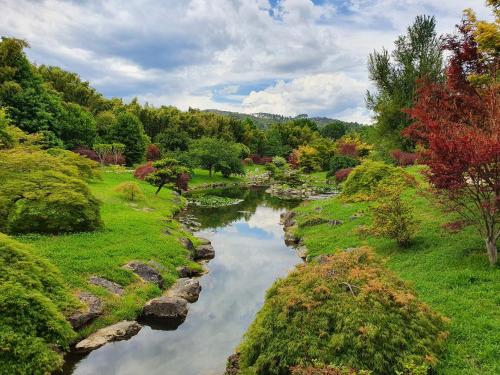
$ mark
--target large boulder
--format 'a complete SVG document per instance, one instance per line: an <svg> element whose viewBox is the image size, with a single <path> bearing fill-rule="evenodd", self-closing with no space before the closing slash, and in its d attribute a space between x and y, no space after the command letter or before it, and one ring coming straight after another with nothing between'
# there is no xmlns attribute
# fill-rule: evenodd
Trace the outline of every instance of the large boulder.
<svg viewBox="0 0 500 375"><path fill-rule="evenodd" d="M83 308L78 310L72 314L69 318L70 323L74 329L78 329L82 327L103 313L103 304L101 299L90 293L86 292L79 292L78 297L83 304L85 304Z"/></svg>
<svg viewBox="0 0 500 375"><path fill-rule="evenodd" d="M116 283L101 277L97 276L91 276L89 280L89 283L97 286L100 286L106 289L110 292L117 295L122 296L124 293L122 286Z"/></svg>
<svg viewBox="0 0 500 375"><path fill-rule="evenodd" d="M194 256L194 260L204 260L213 259L215 256L215 252L213 246L210 244L206 244L204 245L200 245L196 247Z"/></svg>
<svg viewBox="0 0 500 375"><path fill-rule="evenodd" d="M176 281L176 283L167 291L166 296L183 298L189 302L192 303L197 301L199 297L201 291L201 287L198 280L187 278L181 278Z"/></svg>
<svg viewBox="0 0 500 375"><path fill-rule="evenodd" d="M89 352L98 348L109 342L128 339L138 333L142 327L140 324L135 321L122 321L112 325L101 329L95 332L83 340L77 343L75 347L76 351L84 353Z"/></svg>
<svg viewBox="0 0 500 375"><path fill-rule="evenodd" d="M142 280L156 284L158 287L163 288L163 279L160 273L155 268L150 265L141 262L133 261L128 263L123 267L130 270L140 277Z"/></svg>
<svg viewBox="0 0 500 375"><path fill-rule="evenodd" d="M175 328L185 320L188 312L188 304L185 298L164 295L153 299L147 302L143 309L142 318L147 321L164 324L167 328Z"/></svg>
<svg viewBox="0 0 500 375"><path fill-rule="evenodd" d="M195 276L199 276L204 273L203 270L196 269L188 266L180 266L176 268L177 273L180 278L190 278Z"/></svg>
<svg viewBox="0 0 500 375"><path fill-rule="evenodd" d="M280 222L285 228L288 227L292 226L296 224L295 218L296 214L294 211L288 211L286 212L281 214L280 217Z"/></svg>

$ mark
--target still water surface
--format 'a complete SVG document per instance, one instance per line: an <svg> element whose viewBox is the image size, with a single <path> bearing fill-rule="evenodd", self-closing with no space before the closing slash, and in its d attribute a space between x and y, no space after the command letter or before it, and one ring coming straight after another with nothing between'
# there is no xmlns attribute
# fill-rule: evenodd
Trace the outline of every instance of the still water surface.
<svg viewBox="0 0 500 375"><path fill-rule="evenodd" d="M240 197L246 199L241 203L232 207L206 209L200 208L190 208L189 214L195 215L202 225L201 230L195 234L211 240L217 255L207 266L209 272L200 278L202 290L199 300L189 306L189 313L185 322L174 331L157 330L145 325L137 335L126 341L111 343L91 353L84 358L68 363L65 373L78 375L117 374L122 375L155 374L210 375L223 375L227 357L232 353L263 303L265 292L278 277L285 276L300 260L294 251L284 244L282 227L279 223L280 213L294 204L273 199L258 188L240 191L235 190L222 192L225 196Z"/></svg>

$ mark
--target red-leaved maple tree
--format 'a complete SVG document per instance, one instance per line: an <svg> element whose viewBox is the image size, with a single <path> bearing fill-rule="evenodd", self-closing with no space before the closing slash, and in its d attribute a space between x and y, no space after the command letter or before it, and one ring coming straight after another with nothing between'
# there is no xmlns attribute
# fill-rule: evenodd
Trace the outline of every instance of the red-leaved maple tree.
<svg viewBox="0 0 500 375"><path fill-rule="evenodd" d="M424 146L423 162L429 166L428 177L435 190L444 200L450 208L461 214L468 221L478 224L485 239L489 259L491 264L497 263L497 242L500 236L499 222L500 202L500 85L494 80L487 84L478 85L473 83L470 77L475 74L484 74L483 57L478 49L470 27L465 19L459 27L459 35L446 37L444 46L451 54L446 70L446 81L442 83L422 82L414 106L406 111L416 122L403 132Z"/></svg>

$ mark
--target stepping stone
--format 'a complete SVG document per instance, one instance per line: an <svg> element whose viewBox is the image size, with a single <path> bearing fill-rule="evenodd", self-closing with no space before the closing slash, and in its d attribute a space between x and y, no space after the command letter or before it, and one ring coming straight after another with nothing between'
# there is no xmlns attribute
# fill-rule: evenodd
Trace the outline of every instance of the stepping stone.
<svg viewBox="0 0 500 375"><path fill-rule="evenodd" d="M158 287L163 288L163 279L160 273L156 269L149 265L141 262L133 261L123 266L125 268L131 270L143 280L149 282L156 284Z"/></svg>
<svg viewBox="0 0 500 375"><path fill-rule="evenodd" d="M104 345L109 342L125 340L137 334L141 330L142 326L135 321L122 321L113 325L100 329L89 336L85 339L77 343L75 347L75 350L82 353L86 353L96 349Z"/></svg>
<svg viewBox="0 0 500 375"><path fill-rule="evenodd" d="M93 276L89 279L89 283L93 284L94 285L100 286L106 289L110 292L117 295L122 296L124 293L122 286L116 283L101 277L97 276Z"/></svg>
<svg viewBox="0 0 500 375"><path fill-rule="evenodd" d="M79 310L73 313L69 318L70 323L74 329L78 329L82 327L89 322L97 317L102 314L103 310L103 305L101 299L90 293L86 292L79 292L78 297L85 306L84 310Z"/></svg>

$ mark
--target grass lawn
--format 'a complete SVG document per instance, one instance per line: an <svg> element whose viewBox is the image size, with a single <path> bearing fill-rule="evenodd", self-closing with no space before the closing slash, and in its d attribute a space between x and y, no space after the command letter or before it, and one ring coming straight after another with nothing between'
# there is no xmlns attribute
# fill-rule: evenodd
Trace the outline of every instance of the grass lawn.
<svg viewBox="0 0 500 375"><path fill-rule="evenodd" d="M178 223L170 219L172 215L183 206L182 200L174 195L172 191L164 188L158 196L154 195L155 188L147 183L133 178L131 171L115 171L105 168L101 179L90 184L91 190L102 202L101 213L105 228L95 232L56 236L31 235L17 237L18 240L32 244L36 252L49 260L60 269L67 283L72 290L87 290L102 297L105 302L105 314L81 332L82 337L101 327L125 319L134 319L148 299L162 294L158 287L142 282L129 271L120 267L131 260L154 261L165 267L162 273L167 286L175 281L177 275L175 270L176 266L188 264L187 251L177 242L177 237L183 235ZM119 183L132 180L137 182L145 195L144 200L133 203L124 200L114 190ZM98 275L126 286L124 296L118 297L111 294L102 288L90 285L87 281L90 275ZM172 234L164 234L167 227Z"/></svg>
<svg viewBox="0 0 500 375"><path fill-rule="evenodd" d="M416 217L419 221L419 231L412 246L401 251L392 240L373 237L361 237L356 234L356 227L370 223L366 202L356 203L344 203L336 198L320 201L309 202L296 209L299 224L311 216L320 216L344 221L342 225L332 227L327 224L299 228L297 234L302 237L309 251L309 256L333 253L342 249L364 245L370 245L381 255L387 258L387 266L405 280L409 281L422 299L439 312L451 319L447 356L441 361L438 370L440 374L500 374L500 267L490 267L483 241L474 227L466 227L462 231L453 234L443 229L442 225L457 218L445 214L427 198L412 188L406 192L405 199L413 204ZM413 167L408 170L417 176L419 168Z"/></svg>

